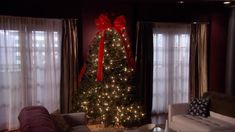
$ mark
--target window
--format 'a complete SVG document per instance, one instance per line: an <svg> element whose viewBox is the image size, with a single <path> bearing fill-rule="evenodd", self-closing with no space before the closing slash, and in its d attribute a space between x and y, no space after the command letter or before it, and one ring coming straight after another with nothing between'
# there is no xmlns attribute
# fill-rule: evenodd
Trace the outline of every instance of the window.
<svg viewBox="0 0 235 132"><path fill-rule="evenodd" d="M153 55L154 53L153 60L153 95L152 112L153 114L166 113L168 109L168 104L173 103L179 103L188 102L189 94L189 58L190 36L190 29L187 25L163 24L158 24L153 30L153 44L154 50Z"/></svg>
<svg viewBox="0 0 235 132"><path fill-rule="evenodd" d="M46 107L50 113L60 108L60 103L60 66L61 44L61 40L62 24L61 20L28 18L16 17L0 16L0 86L0 131L5 129L12 130L17 129L19 125L17 117L20 111L24 106L35 105L42 105Z"/></svg>
<svg viewBox="0 0 235 132"><path fill-rule="evenodd" d="M0 72L7 72L18 71L20 70L21 60L20 61L21 55L20 51L19 38L19 31L15 30L0 30L0 65Z"/></svg>
<svg viewBox="0 0 235 132"><path fill-rule="evenodd" d="M50 54L49 56L54 56L55 58L56 64L59 64L60 56L59 58L59 53L61 49L60 50L59 41L59 36L58 32L53 32L51 33L53 37L52 38L52 44L47 45L47 39L46 41L47 35L50 33L43 31L32 31L32 43L31 48L36 49L38 50L32 50L32 63L35 64L35 63L38 64L45 65L46 63L46 53L48 56L48 53ZM45 50L47 49L46 46L50 46L50 50L51 49L49 52Z"/></svg>

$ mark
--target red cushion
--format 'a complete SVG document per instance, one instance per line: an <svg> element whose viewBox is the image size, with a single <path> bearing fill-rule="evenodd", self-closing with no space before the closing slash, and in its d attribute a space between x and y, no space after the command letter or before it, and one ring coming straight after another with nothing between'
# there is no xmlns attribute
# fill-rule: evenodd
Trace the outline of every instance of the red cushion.
<svg viewBox="0 0 235 132"><path fill-rule="evenodd" d="M56 129L54 124L51 118L50 117L49 113L45 107L41 106L30 106L23 108L20 113L18 118L20 123L20 128L21 132L40 132L44 131L51 132L56 132Z"/></svg>

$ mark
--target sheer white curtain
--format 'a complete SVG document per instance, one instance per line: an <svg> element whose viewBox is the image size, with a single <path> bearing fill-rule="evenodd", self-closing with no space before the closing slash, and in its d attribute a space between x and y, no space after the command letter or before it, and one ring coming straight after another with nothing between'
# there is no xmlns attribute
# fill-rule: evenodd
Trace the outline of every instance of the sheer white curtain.
<svg viewBox="0 0 235 132"><path fill-rule="evenodd" d="M18 128L18 115L20 111L24 106L35 105L43 105L51 112L59 108L60 74L61 34L62 26L61 20L47 19L26 18L16 17L0 16L0 131L4 129L12 130Z"/></svg>
<svg viewBox="0 0 235 132"><path fill-rule="evenodd" d="M153 61L153 94L152 109L152 113L155 114L166 113L168 109L168 104L188 102L189 94L189 60L190 38L190 25L185 24L163 23L156 23L156 24L153 30L153 45L154 49L153 56L154 54Z"/></svg>

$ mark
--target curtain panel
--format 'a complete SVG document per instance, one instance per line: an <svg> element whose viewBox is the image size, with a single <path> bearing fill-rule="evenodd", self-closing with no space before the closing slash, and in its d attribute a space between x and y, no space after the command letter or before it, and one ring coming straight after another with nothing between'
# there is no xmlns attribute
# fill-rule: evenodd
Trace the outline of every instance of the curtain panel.
<svg viewBox="0 0 235 132"><path fill-rule="evenodd" d="M62 23L60 20L52 19L28 18L20 17L0 16L0 131L5 129L8 130L13 130L19 128L18 119L18 115L21 109L26 106L37 105L42 105L46 107L50 113L58 109L59 109L59 101L60 97L59 93L60 89L60 66L61 44L61 31Z"/></svg>
<svg viewBox="0 0 235 132"><path fill-rule="evenodd" d="M168 105L178 103L187 103L189 99L189 57L190 51L189 53L190 45L190 28L191 30L190 24L170 23L155 23L153 30L153 61L154 65L153 70L153 95L152 114L156 115L166 113L168 112Z"/></svg>
<svg viewBox="0 0 235 132"><path fill-rule="evenodd" d="M235 40L235 8L231 8L233 9L230 9L230 13L228 27L228 31L227 46L227 50L226 67L226 76L225 81L226 79L225 85L226 83L225 88L226 94L230 95L234 95L235 97L235 80L234 82L235 74L235 44L234 46Z"/></svg>
<svg viewBox="0 0 235 132"><path fill-rule="evenodd" d="M151 121L152 98L152 90L153 70L153 32L152 28L153 26L151 23L139 22L137 24L137 34L136 53L135 57L136 61L136 65L137 89L139 98L141 99L146 113L146 118L145 123L150 123Z"/></svg>
<svg viewBox="0 0 235 132"><path fill-rule="evenodd" d="M208 72L207 71L207 31L207 25L205 24L192 24L191 27L191 35L190 58L190 96L191 98L196 97L202 97L203 93L207 92L208 91L207 76Z"/></svg>
<svg viewBox="0 0 235 132"><path fill-rule="evenodd" d="M66 113L71 112L72 108L72 100L74 91L78 88L78 75L77 77L79 69L78 58L78 41L77 24L77 20L63 20L63 26L62 45L62 51L61 62L62 60L61 67L61 111L62 113Z"/></svg>

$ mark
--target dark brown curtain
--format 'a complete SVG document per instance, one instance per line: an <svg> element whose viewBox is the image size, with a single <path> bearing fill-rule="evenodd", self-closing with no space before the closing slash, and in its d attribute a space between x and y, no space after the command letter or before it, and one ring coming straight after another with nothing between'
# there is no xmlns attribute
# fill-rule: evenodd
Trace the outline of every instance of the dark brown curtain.
<svg viewBox="0 0 235 132"><path fill-rule="evenodd" d="M202 97L203 93L207 92L207 68L207 25L205 24L192 24L191 27L191 33L190 52L190 98L195 97Z"/></svg>
<svg viewBox="0 0 235 132"><path fill-rule="evenodd" d="M77 21L75 20L63 20L63 26L62 45L62 51L61 60L62 58L61 65L61 98L61 112L63 113L67 113L71 111L72 105L72 100L73 94L78 85L77 84L78 66L78 40L77 25Z"/></svg>
<svg viewBox="0 0 235 132"><path fill-rule="evenodd" d="M234 82L235 74L235 8L231 8L233 9L230 9L230 14L229 18L228 31L227 50L227 54L226 67L226 83L225 88L226 94L230 95L234 95L235 97L235 80Z"/></svg>
<svg viewBox="0 0 235 132"><path fill-rule="evenodd" d="M197 61L197 46L196 37L197 39L196 34L196 25L192 25L191 28L190 49L190 69L189 67L190 71L189 73L190 75L190 98L194 97L198 97L199 96L198 93L199 93L198 90L198 73L196 68L198 64Z"/></svg>
<svg viewBox="0 0 235 132"><path fill-rule="evenodd" d="M136 60L136 66L137 84L138 96L142 101L146 114L146 118L145 123L150 123L151 121L152 100L152 94L153 70L153 34L152 27L153 27L151 23L138 22L137 25L137 35L136 52L136 56L135 54Z"/></svg>

